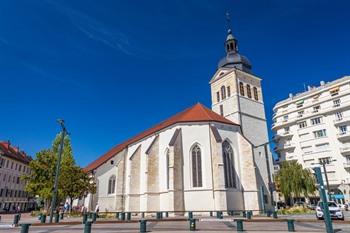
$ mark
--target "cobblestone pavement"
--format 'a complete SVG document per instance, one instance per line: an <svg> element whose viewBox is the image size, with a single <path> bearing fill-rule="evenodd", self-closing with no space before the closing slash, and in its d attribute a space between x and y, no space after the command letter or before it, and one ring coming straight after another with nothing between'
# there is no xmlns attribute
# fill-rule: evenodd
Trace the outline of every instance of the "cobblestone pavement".
<svg viewBox="0 0 350 233"><path fill-rule="evenodd" d="M226 218L223 220L208 217L206 218L202 218L197 224L197 231L209 232L236 232L236 223L232 222L232 218ZM246 233L253 232L271 232L276 233L283 232L287 232L287 222L244 222L244 229ZM91 233L95 233L99 232L103 233L122 232L120 233L133 232L139 232L139 223L105 223L103 224L93 224ZM189 232L189 223L185 221L181 221L179 222L151 222L147 223L147 230L151 232L175 232L179 233L184 232ZM30 233L52 233L74 233L83 232L84 227L81 223L77 225L35 226L30 227ZM324 224L321 220L317 222L295 222L295 228L297 232L325 232ZM11 226L13 219L13 215L3 215L0 224L0 233L16 233L20 232L20 228ZM341 233L346 232L350 233L350 224L335 224L334 227L336 231ZM23 214L20 222L33 223L37 223L40 221L36 218L32 217L27 214ZM280 216L280 218L310 219L314 219L314 215L298 215L294 216ZM63 222L72 222L81 221L81 218L65 218ZM103 219L99 219L98 221L103 221ZM346 215L349 216L349 211Z"/></svg>

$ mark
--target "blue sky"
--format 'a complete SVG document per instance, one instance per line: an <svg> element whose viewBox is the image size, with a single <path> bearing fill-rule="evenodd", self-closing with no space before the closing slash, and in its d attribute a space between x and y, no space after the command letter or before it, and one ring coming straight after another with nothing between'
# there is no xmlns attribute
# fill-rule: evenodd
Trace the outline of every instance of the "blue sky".
<svg viewBox="0 0 350 233"><path fill-rule="evenodd" d="M348 12L350 5L349 1L299 0L288 1L270 0L224 0L220 1L194 0L160 1L76 0L65 1L53 0L3 0L0 4L0 90L1 109L0 140L10 140L31 155L50 145L59 128L56 118L64 118L71 135L75 158L80 165L84 166L120 142L197 102L210 106L210 91L208 83L215 71L219 60L224 54L223 44L226 34L225 12L230 11L234 35L238 38L240 52L248 57L253 65L253 72L263 78L264 98L269 127L271 123L272 107L279 100L286 98L289 92L301 92L304 85L317 85L320 80L329 81L350 73L350 16Z"/></svg>

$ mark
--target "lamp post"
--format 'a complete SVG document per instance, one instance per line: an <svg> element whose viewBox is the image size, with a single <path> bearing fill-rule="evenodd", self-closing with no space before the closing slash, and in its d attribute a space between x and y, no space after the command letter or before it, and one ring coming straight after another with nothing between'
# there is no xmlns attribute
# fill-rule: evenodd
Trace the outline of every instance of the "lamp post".
<svg viewBox="0 0 350 233"><path fill-rule="evenodd" d="M61 139L58 155L56 166L55 176L53 192L52 197L51 207L50 214L50 223L52 223L54 211L56 207L57 194L58 188L58 184L60 168L62 153L63 153L64 141L65 136L67 133L67 131L64 124L64 120L60 119L59 119L56 121L60 124L62 132L61 135Z"/></svg>
<svg viewBox="0 0 350 233"><path fill-rule="evenodd" d="M312 165L321 165L323 167L323 171L325 176L327 191L327 196L329 201L331 199L329 183L327 172L326 165L330 164L332 162L336 160L331 160L328 158L324 158L319 160L319 163L312 163Z"/></svg>

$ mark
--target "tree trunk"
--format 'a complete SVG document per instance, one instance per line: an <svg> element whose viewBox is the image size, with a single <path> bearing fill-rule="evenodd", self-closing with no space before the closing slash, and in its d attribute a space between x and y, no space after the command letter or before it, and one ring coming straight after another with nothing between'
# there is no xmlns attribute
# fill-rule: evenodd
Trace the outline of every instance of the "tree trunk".
<svg viewBox="0 0 350 233"><path fill-rule="evenodd" d="M72 210L72 209L73 205L72 207L73 203L73 198L72 197L68 197L70 198L70 214Z"/></svg>

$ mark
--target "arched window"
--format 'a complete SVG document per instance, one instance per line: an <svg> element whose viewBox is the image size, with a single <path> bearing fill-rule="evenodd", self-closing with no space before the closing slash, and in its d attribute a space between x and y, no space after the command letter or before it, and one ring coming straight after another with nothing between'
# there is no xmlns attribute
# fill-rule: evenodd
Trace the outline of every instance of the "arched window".
<svg viewBox="0 0 350 233"><path fill-rule="evenodd" d="M250 99L252 97L251 92L251 88L249 84L247 84L247 95Z"/></svg>
<svg viewBox="0 0 350 233"><path fill-rule="evenodd" d="M234 166L234 157L232 148L229 143L230 142L224 141L222 145L223 153L224 170L225 176L225 187L228 188L236 188L236 178Z"/></svg>
<svg viewBox="0 0 350 233"><path fill-rule="evenodd" d="M222 100L226 98L226 90L225 86L222 86L221 89L221 96Z"/></svg>
<svg viewBox="0 0 350 233"><path fill-rule="evenodd" d="M192 148L191 152L192 172L192 183L193 187L202 187L202 167L201 154L201 150L199 146L197 145L196 145Z"/></svg>
<svg viewBox="0 0 350 233"><path fill-rule="evenodd" d="M166 152L166 179L167 189L169 189L169 149L167 149Z"/></svg>
<svg viewBox="0 0 350 233"><path fill-rule="evenodd" d="M242 82L240 82L239 85L240 91L240 95L244 96L244 86Z"/></svg>
<svg viewBox="0 0 350 233"><path fill-rule="evenodd" d="M116 178L114 175L109 178L108 187L108 194L114 194L115 192L115 188Z"/></svg>
<svg viewBox="0 0 350 233"><path fill-rule="evenodd" d="M258 95L258 91L256 87L253 87L254 97L254 98L257 102L259 99Z"/></svg>

